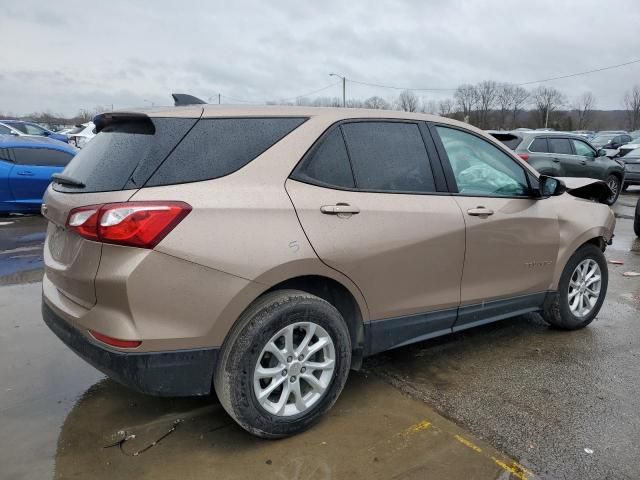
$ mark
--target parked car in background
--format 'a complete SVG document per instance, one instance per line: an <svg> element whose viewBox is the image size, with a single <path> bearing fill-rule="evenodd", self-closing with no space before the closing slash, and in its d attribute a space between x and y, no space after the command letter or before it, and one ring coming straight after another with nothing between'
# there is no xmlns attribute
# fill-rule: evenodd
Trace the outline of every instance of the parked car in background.
<svg viewBox="0 0 640 480"><path fill-rule="evenodd" d="M33 122L28 122L20 120L0 120L0 134L5 133L18 136L27 136L46 137L63 142L68 143L68 138L66 135L57 133L47 129Z"/></svg>
<svg viewBox="0 0 640 480"><path fill-rule="evenodd" d="M640 135L633 137L630 142L618 148L617 153L617 157L623 157L636 149L640 148Z"/></svg>
<svg viewBox="0 0 640 480"><path fill-rule="evenodd" d="M597 315L607 292L608 270L603 251L613 235L615 217L609 207L589 199L605 199L610 193L601 181L571 178L573 184L541 175L496 140L472 126L446 118L408 112L335 108L263 107L224 107L204 105L143 112L113 112L95 117L98 133L47 190L43 212L49 223L45 245L42 312L45 322L71 349L113 378L140 391L167 396L216 394L223 407L239 425L254 435L277 438L305 431L330 409L342 391L350 368L358 368L364 356L537 310L557 329L574 330L587 326Z"/></svg>
<svg viewBox="0 0 640 480"><path fill-rule="evenodd" d="M0 135L0 213L16 213L39 212L42 201L42 197L51 180L52 174L61 172L75 155L77 151L74 147L58 141L45 138L23 137Z"/></svg>
<svg viewBox="0 0 640 480"><path fill-rule="evenodd" d="M81 148L85 146L95 135L95 126L93 122L88 122L84 124L78 125L67 133L70 143L73 143L76 147Z"/></svg>
<svg viewBox="0 0 640 480"><path fill-rule="evenodd" d="M519 156L542 174L559 177L582 177L599 179L606 181L612 192L608 204L614 204L618 197L623 183L625 173L623 164L606 156L603 149L598 150L582 137L570 133L558 132L513 132L492 133L492 135L514 151Z"/></svg>
<svg viewBox="0 0 640 480"><path fill-rule="evenodd" d="M626 190L629 186L636 185L640 185L640 149L636 149L628 153L624 156L619 158L619 162L620 161L625 164L625 176L623 186L623 190Z"/></svg>
<svg viewBox="0 0 640 480"><path fill-rule="evenodd" d="M621 146L631 141L631 136L626 132L624 133L599 133L590 141L593 146L597 148L603 148L607 150L617 150ZM613 151L612 154L616 154Z"/></svg>
<svg viewBox="0 0 640 480"><path fill-rule="evenodd" d="M595 133L594 131L584 130L577 130L572 132L570 132L585 138L588 139L592 138Z"/></svg>

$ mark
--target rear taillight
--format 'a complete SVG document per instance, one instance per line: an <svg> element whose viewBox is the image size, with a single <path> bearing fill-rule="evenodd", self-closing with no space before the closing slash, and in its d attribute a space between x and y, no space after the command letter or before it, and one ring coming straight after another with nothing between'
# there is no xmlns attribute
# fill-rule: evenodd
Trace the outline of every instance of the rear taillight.
<svg viewBox="0 0 640 480"><path fill-rule="evenodd" d="M529 154L523 153L519 153L518 155L522 160L527 161L528 161L529 157Z"/></svg>
<svg viewBox="0 0 640 480"><path fill-rule="evenodd" d="M183 202L169 201L167 202L134 202L114 203L81 207L71 210L67 223L67 227L81 236L90 240L113 244L153 249L191 210L191 206Z"/></svg>

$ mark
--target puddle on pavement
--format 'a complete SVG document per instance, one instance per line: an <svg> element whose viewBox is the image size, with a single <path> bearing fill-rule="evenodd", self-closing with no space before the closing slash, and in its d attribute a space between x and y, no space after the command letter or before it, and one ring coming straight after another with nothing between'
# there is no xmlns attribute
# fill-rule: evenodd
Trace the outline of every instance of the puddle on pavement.
<svg viewBox="0 0 640 480"><path fill-rule="evenodd" d="M515 472L523 478L527 476L518 465L488 445L474 439L458 427L437 415L423 403L411 399L374 377L353 372L344 393L328 415L309 431L292 438L274 441L255 438L246 433L231 420L214 398L188 399L163 399L135 394L109 380L100 381L85 393L68 414L61 428L55 458L55 478L202 478L205 474L212 478L338 479L343 478L496 478ZM119 443L126 435L131 439Z"/></svg>

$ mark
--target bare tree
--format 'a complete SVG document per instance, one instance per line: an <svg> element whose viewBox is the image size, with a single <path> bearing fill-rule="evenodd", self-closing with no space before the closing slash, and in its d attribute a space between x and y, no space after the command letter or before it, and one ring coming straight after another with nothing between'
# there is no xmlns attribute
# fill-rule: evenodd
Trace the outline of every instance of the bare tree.
<svg viewBox="0 0 640 480"><path fill-rule="evenodd" d="M389 103L382 98L377 96L374 96L369 98L364 101L364 107L372 109L389 109L390 107Z"/></svg>
<svg viewBox="0 0 640 480"><path fill-rule="evenodd" d="M520 86L515 86L513 90L512 103L512 109L513 113L512 118L512 127L515 128L517 124L517 117L522 108L530 97L530 92L524 88Z"/></svg>
<svg viewBox="0 0 640 480"><path fill-rule="evenodd" d="M631 90L625 93L624 100L625 107L627 111L629 127L632 131L640 128L640 85L634 85Z"/></svg>
<svg viewBox="0 0 640 480"><path fill-rule="evenodd" d="M566 96L553 87L539 86L533 93L533 99L538 117L538 124L547 127L549 122L549 118L553 112L566 103Z"/></svg>
<svg viewBox="0 0 640 480"><path fill-rule="evenodd" d="M466 84L467 85L462 85L457 88L454 94L454 97L458 110L462 113L464 122L470 122L472 113L476 107L478 98L476 87L472 85Z"/></svg>
<svg viewBox="0 0 640 480"><path fill-rule="evenodd" d="M499 108L499 115L498 128L506 128L506 119L507 115L511 110L513 104L514 98L514 92L515 88L512 84L504 83L499 85L496 94L496 102Z"/></svg>
<svg viewBox="0 0 640 480"><path fill-rule="evenodd" d="M440 101L438 104L438 112L440 116L442 116L447 117L452 115L453 113L454 107L454 103L452 99L447 99Z"/></svg>
<svg viewBox="0 0 640 480"><path fill-rule="evenodd" d="M593 110L596 102L595 97L591 92L586 92L574 99L572 107L577 113L577 130L583 130L587 128L592 118Z"/></svg>
<svg viewBox="0 0 640 480"><path fill-rule="evenodd" d="M424 101L424 98L422 102L421 112L431 114L436 114L438 110L438 106L436 102L433 100Z"/></svg>
<svg viewBox="0 0 640 480"><path fill-rule="evenodd" d="M491 111L495 105L498 88L498 84L494 81L482 81L476 87L478 102L479 124L480 128L488 128L489 116Z"/></svg>
<svg viewBox="0 0 640 480"><path fill-rule="evenodd" d="M419 100L417 96L413 92L409 90L405 90L398 96L397 104L399 109L408 112L417 112L419 104Z"/></svg>

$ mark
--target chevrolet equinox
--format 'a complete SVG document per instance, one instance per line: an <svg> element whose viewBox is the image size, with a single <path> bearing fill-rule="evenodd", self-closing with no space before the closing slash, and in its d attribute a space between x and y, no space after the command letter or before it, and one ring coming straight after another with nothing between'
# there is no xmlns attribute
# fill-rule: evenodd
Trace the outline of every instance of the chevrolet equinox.
<svg viewBox="0 0 640 480"><path fill-rule="evenodd" d="M337 400L351 368L357 369L367 355L529 312L539 312L552 327L569 330L585 327L596 317L607 291L608 273L603 251L613 236L614 217L609 207L571 187L570 181L541 175L496 140L466 124L441 117L394 111L282 107L224 107L200 105L159 110L106 113L95 118L98 135L54 178L45 195L42 211L48 221L42 307L45 323L76 353L112 378L139 391L162 396L206 395L215 391L225 410L246 430L261 437L277 438L301 432L318 420Z"/></svg>

